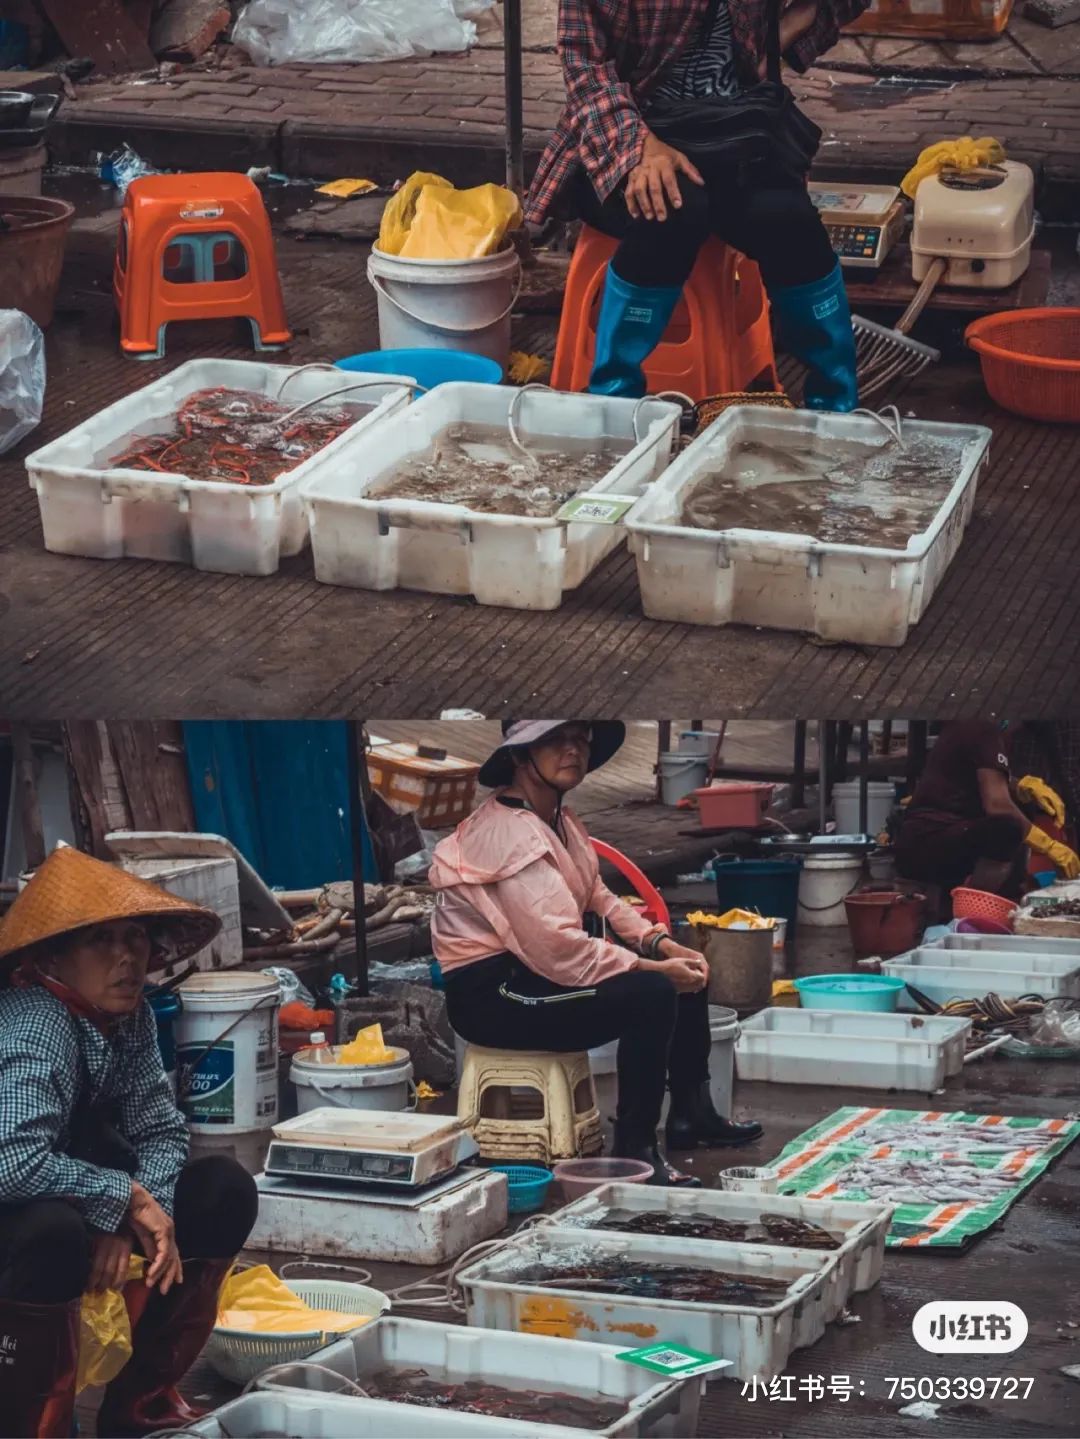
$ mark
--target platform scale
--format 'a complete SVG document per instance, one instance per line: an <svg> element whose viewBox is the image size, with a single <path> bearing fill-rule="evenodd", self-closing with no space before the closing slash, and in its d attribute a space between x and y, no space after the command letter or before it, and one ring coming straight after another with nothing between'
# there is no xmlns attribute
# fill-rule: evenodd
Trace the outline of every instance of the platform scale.
<svg viewBox="0 0 1080 1439"><path fill-rule="evenodd" d="M808 187L811 198L825 226L834 252L845 268L879 270L903 234L905 225L905 208L901 191L895 186L867 184L833 184L811 182Z"/></svg>
<svg viewBox="0 0 1080 1439"><path fill-rule="evenodd" d="M507 1182L504 1174L469 1166L479 1150L459 1119L408 1112L320 1108L274 1126L264 1172L255 1177L260 1199L258 1218L248 1244L249 1249L434 1266L455 1259L469 1247L497 1234L507 1222Z"/></svg>

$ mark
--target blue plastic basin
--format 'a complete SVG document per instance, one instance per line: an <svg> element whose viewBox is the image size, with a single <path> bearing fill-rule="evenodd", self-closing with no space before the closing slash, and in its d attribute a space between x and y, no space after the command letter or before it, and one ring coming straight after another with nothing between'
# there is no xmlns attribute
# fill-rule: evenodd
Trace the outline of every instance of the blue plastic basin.
<svg viewBox="0 0 1080 1439"><path fill-rule="evenodd" d="M338 368L348 371L357 371L411 377L427 391L442 384L457 381L497 385L503 380L503 368L489 357L457 350L418 348L382 350L355 355L336 362Z"/></svg>
<svg viewBox="0 0 1080 1439"><path fill-rule="evenodd" d="M889 1012L896 1011L901 991L906 987L904 981L895 977L870 974L840 974L811 976L794 980L794 985L803 1008Z"/></svg>

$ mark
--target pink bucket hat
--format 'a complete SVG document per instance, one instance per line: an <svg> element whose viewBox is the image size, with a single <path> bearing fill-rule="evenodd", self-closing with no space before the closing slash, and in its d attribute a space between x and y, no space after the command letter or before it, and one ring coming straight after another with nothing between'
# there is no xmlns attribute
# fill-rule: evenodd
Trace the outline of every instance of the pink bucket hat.
<svg viewBox="0 0 1080 1439"><path fill-rule="evenodd" d="M479 782L487 788L502 788L512 783L513 775L512 750L532 746L568 723L583 723L589 726L591 733L591 744L588 772L592 772L606 764L620 749L625 740L626 726L622 721L576 721L558 720L506 720L502 722L503 738L501 745L493 751L480 770Z"/></svg>

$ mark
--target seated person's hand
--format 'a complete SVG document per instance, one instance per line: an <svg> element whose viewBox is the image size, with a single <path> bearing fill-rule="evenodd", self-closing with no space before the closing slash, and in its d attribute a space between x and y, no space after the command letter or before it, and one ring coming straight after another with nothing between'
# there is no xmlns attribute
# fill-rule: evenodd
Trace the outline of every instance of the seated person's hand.
<svg viewBox="0 0 1080 1439"><path fill-rule="evenodd" d="M107 1290L122 1290L127 1280L130 1260L133 1249L133 1237L129 1232L114 1233L94 1233L91 1243L91 1262L88 1292L98 1293Z"/></svg>
<svg viewBox="0 0 1080 1439"><path fill-rule="evenodd" d="M699 171L684 154L659 140L655 135L647 132L641 160L628 177L624 193L628 210L633 218L660 221L667 220L669 208L680 209L683 203L678 178L680 174L686 175L694 184L703 185L704 181Z"/></svg>
<svg viewBox="0 0 1080 1439"><path fill-rule="evenodd" d="M133 1180L129 1217L129 1222L140 1248L148 1260L145 1282L148 1288L159 1287L162 1294L167 1294L174 1283L183 1281L182 1265L176 1244L173 1222L145 1187Z"/></svg>
<svg viewBox="0 0 1080 1439"><path fill-rule="evenodd" d="M704 988L708 981L708 966L702 954L672 940L666 940L659 946L659 956L653 965L658 971L666 975L679 993L695 993Z"/></svg>

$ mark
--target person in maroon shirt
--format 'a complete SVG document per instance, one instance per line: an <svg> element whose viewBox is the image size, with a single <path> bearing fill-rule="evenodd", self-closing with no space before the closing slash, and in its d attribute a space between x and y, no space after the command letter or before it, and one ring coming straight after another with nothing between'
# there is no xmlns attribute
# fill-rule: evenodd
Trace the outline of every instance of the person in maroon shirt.
<svg viewBox="0 0 1080 1439"><path fill-rule="evenodd" d="M1013 782L1009 756L1015 729L990 721L958 721L945 724L934 745L898 833L895 849L898 870L903 878L942 886L946 890L962 885L1018 899L1024 887L1028 845L1040 850L1068 878L1080 876L1080 860L1068 846L1055 840L1030 821L1021 804L1039 807L1056 818L1062 801L1033 775Z"/></svg>

